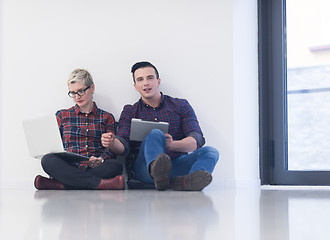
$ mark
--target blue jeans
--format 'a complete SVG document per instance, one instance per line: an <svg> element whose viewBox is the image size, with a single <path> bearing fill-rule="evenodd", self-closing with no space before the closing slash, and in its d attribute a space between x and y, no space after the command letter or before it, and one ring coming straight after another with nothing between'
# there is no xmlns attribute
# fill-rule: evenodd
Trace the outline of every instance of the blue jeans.
<svg viewBox="0 0 330 240"><path fill-rule="evenodd" d="M214 148L209 146L205 146L194 151L188 154L184 154L172 160L172 169L170 174L170 178L177 176L181 176L186 175L199 170L203 170L212 173L217 162L219 157L219 152ZM149 184L154 182L149 172L149 166L151 162L155 160L158 155L165 152L166 148L166 138L164 133L157 129L153 129L149 134L144 140L141 145L139 153L134 165L134 171L138 179Z"/></svg>

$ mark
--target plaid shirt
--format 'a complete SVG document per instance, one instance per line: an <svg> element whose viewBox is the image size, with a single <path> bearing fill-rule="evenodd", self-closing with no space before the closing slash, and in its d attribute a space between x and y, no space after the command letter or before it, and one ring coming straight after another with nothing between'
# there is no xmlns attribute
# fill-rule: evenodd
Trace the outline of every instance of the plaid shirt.
<svg viewBox="0 0 330 240"><path fill-rule="evenodd" d="M197 142L198 148L204 145L205 141L196 116L193 109L186 99L175 98L162 94L161 104L155 109L144 103L141 99L133 105L125 105L121 114L119 122L119 127L117 135L119 137L130 143L129 139L131 119L136 118L149 121L160 121L169 123L169 128L168 133L172 136L174 140L180 140L188 136L191 136L195 138ZM173 159L185 153L167 152L168 155ZM134 150L138 150L140 143L132 142L130 147Z"/></svg>
<svg viewBox="0 0 330 240"><path fill-rule="evenodd" d="M81 112L79 107L77 105L68 109L60 110L56 113L58 124L62 138L64 149L69 152L73 152L82 155L90 157L93 156L98 157L102 157L104 160L116 157L109 149L103 147L101 141L101 134L108 132L114 132L114 127L115 121L113 115L109 113L98 108L94 102L94 106L91 112L88 114Z"/></svg>

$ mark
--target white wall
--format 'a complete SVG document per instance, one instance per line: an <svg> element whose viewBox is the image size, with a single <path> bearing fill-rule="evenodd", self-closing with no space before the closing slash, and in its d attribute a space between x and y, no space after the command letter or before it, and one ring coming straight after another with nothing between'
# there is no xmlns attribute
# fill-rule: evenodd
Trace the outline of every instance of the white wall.
<svg viewBox="0 0 330 240"><path fill-rule="evenodd" d="M235 184L242 185L253 185L260 184L260 180L255 177L259 175L259 165L256 159L259 159L259 150L258 145L259 141L258 110L258 84L257 80L258 76L258 68L257 61L258 57L257 48L257 5L252 3L255 1L233 0L233 6L234 10L233 15L233 75L234 92L233 94L234 102L234 141L235 167Z"/></svg>
<svg viewBox="0 0 330 240"><path fill-rule="evenodd" d="M67 96L66 77L76 67L88 68L94 78L96 85L95 100L101 108L113 113L118 121L123 104L135 102L139 96L134 90L130 72L131 65L138 61L145 60L150 61L158 67L162 81L161 89L165 94L188 99L196 111L208 145L218 148L221 153L220 160L215 170L213 187L238 184L259 184L258 165L258 130L257 77L256 0L168 0L164 1L144 0L137 1L131 0L116 1L68 0L51 1L39 0L2 0L0 53L1 87L0 103L1 117L0 182L6 186L24 184L32 188L35 175L44 174L39 161L29 158L21 121L25 119L53 114L57 109L70 107L73 103Z"/></svg>

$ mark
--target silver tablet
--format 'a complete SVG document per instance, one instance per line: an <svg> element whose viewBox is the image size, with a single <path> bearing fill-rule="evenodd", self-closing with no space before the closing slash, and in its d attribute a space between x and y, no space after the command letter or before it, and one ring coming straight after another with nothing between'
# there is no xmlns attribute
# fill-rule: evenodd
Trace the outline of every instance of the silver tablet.
<svg viewBox="0 0 330 240"><path fill-rule="evenodd" d="M130 135L130 140L133 141L143 141L144 138L149 134L152 129L158 129L164 132L164 133L168 133L169 122L161 122L145 121L140 119L132 118L131 122Z"/></svg>

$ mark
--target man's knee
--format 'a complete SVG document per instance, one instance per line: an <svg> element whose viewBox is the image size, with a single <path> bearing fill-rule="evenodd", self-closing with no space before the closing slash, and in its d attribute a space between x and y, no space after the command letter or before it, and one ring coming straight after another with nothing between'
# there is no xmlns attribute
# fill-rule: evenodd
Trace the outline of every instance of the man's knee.
<svg viewBox="0 0 330 240"><path fill-rule="evenodd" d="M165 135L161 130L157 129L152 129L148 135L160 137L164 137Z"/></svg>
<svg viewBox="0 0 330 240"><path fill-rule="evenodd" d="M205 157L206 156L214 161L214 164L216 164L219 158L220 153L219 152L216 148L209 146L205 146L201 148L202 153Z"/></svg>
<svg viewBox="0 0 330 240"><path fill-rule="evenodd" d="M161 130L157 129L152 129L148 135L147 138L147 140L150 140L154 142L155 141L166 142L166 138L165 135Z"/></svg>

